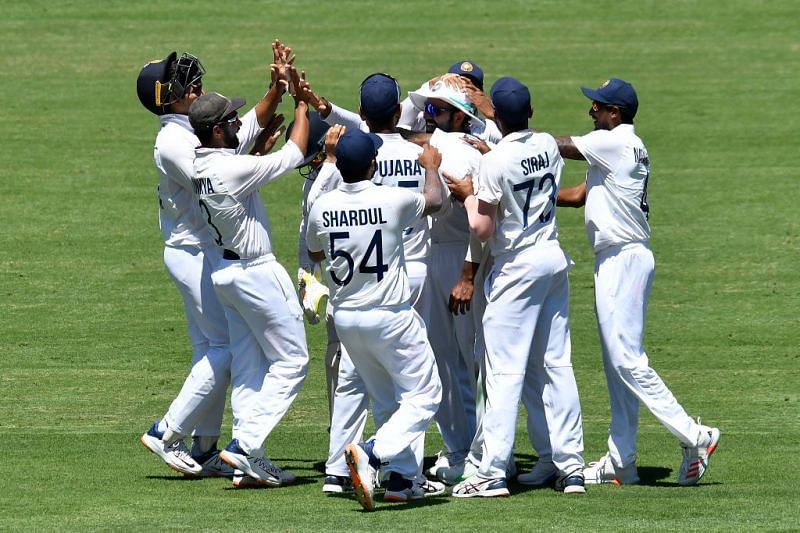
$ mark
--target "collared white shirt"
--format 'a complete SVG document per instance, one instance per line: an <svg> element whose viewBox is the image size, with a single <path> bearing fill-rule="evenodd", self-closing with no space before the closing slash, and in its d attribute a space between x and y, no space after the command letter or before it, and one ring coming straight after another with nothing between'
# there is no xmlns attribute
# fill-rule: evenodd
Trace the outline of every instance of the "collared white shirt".
<svg viewBox="0 0 800 533"><path fill-rule="evenodd" d="M159 117L161 127L156 139L154 149L154 161L159 177L158 195L160 208L159 213L159 223L166 246L189 246L204 247L213 245L213 240L200 210L198 202L193 194L191 180L196 149L200 144L186 114L166 114ZM238 133L240 141L239 152L243 152L260 132L256 114L254 108L242 117L242 125Z"/></svg>
<svg viewBox="0 0 800 533"><path fill-rule="evenodd" d="M549 241L557 241L556 208L556 199L564 164L555 141L551 135L526 129L508 134L489 152L482 157L480 167L476 196L479 200L497 206L497 214L495 232L489 242L492 253L495 257Z"/></svg>
<svg viewBox="0 0 800 533"><path fill-rule="evenodd" d="M273 153L263 156L237 155L233 149L197 148L192 184L212 237L218 246L233 251L243 259L253 259L273 252L271 232L269 222L259 190L263 185L291 171L304 160L303 152L291 141L287 141L283 148Z"/></svg>
<svg viewBox="0 0 800 533"><path fill-rule="evenodd" d="M410 292L406 269L402 235L405 228L412 226L423 215L425 200L422 194L399 188L387 195L386 188L365 180L357 183L342 183L338 188L319 197L311 208L308 223L307 242L310 252L324 251L327 258L326 269L330 282L331 294L330 300L334 308L367 309L378 306L395 306L410 303Z"/></svg>
<svg viewBox="0 0 800 533"><path fill-rule="evenodd" d="M595 130L583 136L572 137L572 141L588 162L586 181L585 225L590 243L596 252L609 246L637 242L646 242L651 235L648 220L647 188L650 166L647 151L642 141L636 134L632 124L621 124L611 130Z"/></svg>

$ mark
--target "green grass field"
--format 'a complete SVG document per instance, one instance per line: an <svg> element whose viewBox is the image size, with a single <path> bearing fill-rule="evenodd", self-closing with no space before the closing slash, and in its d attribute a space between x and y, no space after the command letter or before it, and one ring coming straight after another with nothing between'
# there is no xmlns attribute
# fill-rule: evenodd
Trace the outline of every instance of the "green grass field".
<svg viewBox="0 0 800 533"><path fill-rule="evenodd" d="M82 0L61 2L0 0L0 91L5 142L0 155L0 449L0 530L440 530L798 530L800 523L794 474L800 449L800 274L800 219L797 215L800 121L797 117L800 5L793 0L453 2L209 2L171 3ZM266 88L270 41L277 36L294 47L317 92L353 109L360 81L372 71L392 72L407 92L461 58L470 58L485 69L488 87L498 77L511 74L531 86L535 106L534 127L557 134L580 134L592 128L580 85L597 86L612 75L632 80L641 98L636 130L646 142L653 165L649 195L657 274L650 307L646 344L651 361L687 410L723 430L721 445L701 486L686 489L675 485L681 455L677 442L648 412L642 414L638 448L643 486L591 488L584 499L513 485L511 499L478 501L437 498L411 505L379 505L378 513L364 514L354 499L322 496L321 471L327 449L323 327L308 327L312 366L304 390L266 445L269 456L302 477L295 487L237 492L224 480L184 481L139 445L138 436L165 410L185 377L190 356L181 302L163 267L151 149L158 123L135 98L135 79L141 65L174 49L196 53L207 67L206 87L255 102ZM558 212L563 246L574 259L571 300L573 359L582 401L587 461L604 454L609 411L592 303L592 254L584 234L582 210ZM301 178L293 174L263 189L280 261L294 273ZM516 449L519 466L528 468L536 458L520 423ZM566 166L563 185L579 183L586 165L573 161ZM439 435L430 430L427 455L439 450Z"/></svg>

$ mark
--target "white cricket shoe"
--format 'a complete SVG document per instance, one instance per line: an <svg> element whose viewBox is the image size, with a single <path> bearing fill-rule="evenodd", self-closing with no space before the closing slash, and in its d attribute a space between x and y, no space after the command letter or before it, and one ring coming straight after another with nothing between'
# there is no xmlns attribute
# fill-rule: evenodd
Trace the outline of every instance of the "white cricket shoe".
<svg viewBox="0 0 800 533"><path fill-rule="evenodd" d="M520 474L516 478L518 483L525 485L538 487L552 485L556 480L558 476L558 470L555 466L552 461L539 460L529 472Z"/></svg>
<svg viewBox="0 0 800 533"><path fill-rule="evenodd" d="M714 453L717 448L720 437L720 429L706 426L701 426L701 442L696 446L692 447L682 446L683 459L680 469L678 480L678 484L684 486L695 485L705 473L707 469L710 456Z"/></svg>
<svg viewBox="0 0 800 533"><path fill-rule="evenodd" d="M479 466L472 462L469 458L466 458L460 462L445 467L441 467L436 470L436 477L442 482L448 485L455 485L477 474Z"/></svg>
<svg viewBox="0 0 800 533"><path fill-rule="evenodd" d="M353 485L353 490L358 501L363 508L368 511L373 511L375 507L374 496L375 481L377 469L371 464L376 462L374 455L370 453L373 445L373 441L360 444L351 443L346 446L344 454L347 465L350 472Z"/></svg>
<svg viewBox="0 0 800 533"><path fill-rule="evenodd" d="M280 486L290 483L295 480L295 475L284 471L279 467L271 462L265 457L256 457L248 454L241 448L237 439L233 439L229 445L220 453L220 459L232 467L241 471L248 476L257 480L260 484L270 486Z"/></svg>
<svg viewBox="0 0 800 533"><path fill-rule="evenodd" d="M235 473L234 468L221 460L219 451L215 449L200 457L193 456L193 458L202 468L200 475L185 475L188 477L219 477L232 478Z"/></svg>
<svg viewBox="0 0 800 533"><path fill-rule="evenodd" d="M383 499L390 502L404 502L444 494L446 490L445 484L438 482L429 480L423 476L419 477L413 481L405 478L395 472L391 472Z"/></svg>
<svg viewBox="0 0 800 533"><path fill-rule="evenodd" d="M452 491L452 496L460 498L481 497L508 497L510 496L505 479L485 479L476 475L456 485Z"/></svg>
<svg viewBox="0 0 800 533"><path fill-rule="evenodd" d="M202 471L202 466L193 459L183 440L178 440L171 444L167 445L163 440L163 433L158 431L158 422L155 422L151 428L141 436L140 440L145 447L152 452L160 457L169 467L178 472L191 476L199 476Z"/></svg>
<svg viewBox="0 0 800 533"><path fill-rule="evenodd" d="M298 281L300 297L305 316L310 324L316 324L320 322L320 317L324 316L327 303L329 296L329 291L328 287L321 283L320 278L316 276L317 270L312 274L301 268L298 271Z"/></svg>
<svg viewBox="0 0 800 533"><path fill-rule="evenodd" d="M584 476L581 470L576 470L560 477L555 482L555 490L563 492L565 494L584 494L586 493Z"/></svg>
<svg viewBox="0 0 800 533"><path fill-rule="evenodd" d="M465 462L467 455L465 452L445 452L443 450L437 453L437 458L435 462L425 473L432 477L438 477L438 472L440 469L447 468L456 467L463 464Z"/></svg>
<svg viewBox="0 0 800 533"><path fill-rule="evenodd" d="M242 471L238 469L234 469L234 474L232 480L232 484L234 488L241 489L260 488L264 488L268 486L264 484L258 480L247 475Z"/></svg>
<svg viewBox="0 0 800 533"><path fill-rule="evenodd" d="M638 474L638 470L635 463L624 467L615 466L612 461L609 453L607 453L596 462L590 462L583 472L586 484L600 484L633 485L638 484L640 481Z"/></svg>

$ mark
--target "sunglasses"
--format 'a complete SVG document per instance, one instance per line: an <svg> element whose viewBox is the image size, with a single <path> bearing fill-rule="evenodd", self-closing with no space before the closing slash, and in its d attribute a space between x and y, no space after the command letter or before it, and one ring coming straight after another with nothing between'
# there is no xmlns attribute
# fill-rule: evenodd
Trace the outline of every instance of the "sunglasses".
<svg viewBox="0 0 800 533"><path fill-rule="evenodd" d="M448 112L453 112L455 109L451 107L439 107L429 102L424 105L425 114L426 113L431 116L435 117Z"/></svg>
<svg viewBox="0 0 800 533"><path fill-rule="evenodd" d="M238 112L234 112L233 115L228 118L224 118L220 120L221 121L216 124L223 125L231 125L237 123L240 119Z"/></svg>
<svg viewBox="0 0 800 533"><path fill-rule="evenodd" d="M596 112L602 109L610 110L615 109L619 112L621 109L619 106L600 103L596 102L592 102L592 106L591 109Z"/></svg>

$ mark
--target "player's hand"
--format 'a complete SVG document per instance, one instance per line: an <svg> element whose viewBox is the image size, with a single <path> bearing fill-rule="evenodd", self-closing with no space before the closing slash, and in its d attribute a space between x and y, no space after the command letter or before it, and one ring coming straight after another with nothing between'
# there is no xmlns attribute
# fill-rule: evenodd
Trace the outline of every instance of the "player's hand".
<svg viewBox="0 0 800 533"><path fill-rule="evenodd" d="M419 157L420 165L424 168L428 169L429 168L437 169L440 167L442 159L441 153L434 147L427 143L423 144L423 151Z"/></svg>
<svg viewBox="0 0 800 533"><path fill-rule="evenodd" d="M284 129L282 125L285 119L283 114L273 115L263 130L255 140L252 148L249 154L259 156L264 155L270 152L280 137L283 133Z"/></svg>
<svg viewBox="0 0 800 533"><path fill-rule="evenodd" d="M462 275L452 290L449 299L449 308L452 313L456 315L461 314L466 314L470 309L471 301L474 291L474 284L472 280Z"/></svg>
<svg viewBox="0 0 800 533"><path fill-rule="evenodd" d="M479 112L489 119L494 119L494 115L495 111L490 98L485 93L475 86L473 82L467 78L462 77L464 89L472 104L476 107Z"/></svg>
<svg viewBox="0 0 800 533"><path fill-rule="evenodd" d="M325 137L325 145L326 161L334 163L336 160L335 151L340 137L344 134L346 127L338 124L329 128Z"/></svg>
<svg viewBox="0 0 800 533"><path fill-rule="evenodd" d="M443 176L446 184L451 194L451 196L460 202L464 202L467 197L474 194L472 179L471 175L467 175L462 179L458 179L446 172L443 172Z"/></svg>
<svg viewBox="0 0 800 533"><path fill-rule="evenodd" d="M485 142L477 138L470 135L464 135L462 138L464 141L477 150L483 155L491 151L491 147Z"/></svg>

